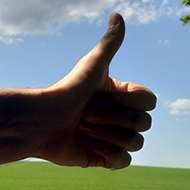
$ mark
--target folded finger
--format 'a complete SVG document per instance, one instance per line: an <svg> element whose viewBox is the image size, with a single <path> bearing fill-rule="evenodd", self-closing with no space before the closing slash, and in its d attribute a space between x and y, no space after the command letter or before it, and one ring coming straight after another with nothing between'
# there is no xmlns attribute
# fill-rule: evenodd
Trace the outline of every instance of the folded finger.
<svg viewBox="0 0 190 190"><path fill-rule="evenodd" d="M129 129L133 129L137 131L142 132L147 130L150 129L151 125L151 120L152 120L150 115L144 111L140 111L124 107L119 107L108 105L101 104L95 105L97 104L90 104L86 109L84 115L85 120L91 123L93 123L105 125L113 125L118 126Z"/></svg>
<svg viewBox="0 0 190 190"><path fill-rule="evenodd" d="M126 167L130 165L131 161L131 157L129 153L126 151L110 143L94 139L87 138L89 139L88 140L87 144L88 148L92 150L95 153L103 157L104 159L104 167L108 168L117 169L121 169Z"/></svg>
<svg viewBox="0 0 190 190"><path fill-rule="evenodd" d="M128 151L137 151L141 149L143 145L144 141L144 139L141 134L133 130L129 130L121 127L104 125L98 125L85 122L82 122L79 127L80 130L84 133L96 139L103 140L103 141L111 143L119 147Z"/></svg>
<svg viewBox="0 0 190 190"><path fill-rule="evenodd" d="M95 94L91 101L94 102L103 102L103 103L108 105L111 104L118 106L128 107L131 108L139 110L149 111L154 109L156 105L156 101L157 99L155 95L148 89L140 85L130 82L120 82L116 80L114 78L114 81L116 81L120 84L114 85L117 86L121 86L116 89L110 92L100 92Z"/></svg>

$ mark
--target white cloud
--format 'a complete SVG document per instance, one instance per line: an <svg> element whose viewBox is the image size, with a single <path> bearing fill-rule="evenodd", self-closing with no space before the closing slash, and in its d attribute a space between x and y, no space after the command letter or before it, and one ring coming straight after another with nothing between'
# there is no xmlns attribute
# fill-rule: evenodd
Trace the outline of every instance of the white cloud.
<svg viewBox="0 0 190 190"><path fill-rule="evenodd" d="M0 31L1 41L5 43L10 44L22 38L15 39L15 36L28 35L33 35L54 33L58 34L63 26L69 22L80 22L85 19L91 22L96 19L97 24L100 24L105 13L118 12L122 14L127 22L127 24L146 24L157 20L163 16L180 16L190 11L189 9L182 5L178 4L172 0L163 0L159 1L151 0L137 0L133 1L129 0L95 0L57 0L53 1L49 0L40 0L36 1L26 0L9 1L5 0L0 0Z"/></svg>
<svg viewBox="0 0 190 190"><path fill-rule="evenodd" d="M147 3L152 2L155 0L142 0L143 3Z"/></svg>
<svg viewBox="0 0 190 190"><path fill-rule="evenodd" d="M184 118L177 118L176 121L179 122L188 122L190 121Z"/></svg>
<svg viewBox="0 0 190 190"><path fill-rule="evenodd" d="M186 14L190 14L190 7L188 7L184 6L183 8L179 9L175 9L175 12L177 16L180 16Z"/></svg>
<svg viewBox="0 0 190 190"><path fill-rule="evenodd" d="M57 28L62 27L62 25L68 22L77 22L84 18L91 20L103 14L103 10L112 8L117 0L105 0L103 1L99 0L93 1L95 0L55 0L57 1L43 0L34 1L28 0L22 0L12 1L0 0L0 35L14 35L37 34L44 34L52 32L52 28Z"/></svg>
<svg viewBox="0 0 190 190"><path fill-rule="evenodd" d="M165 39L167 40L159 40L158 43L161 44L168 44L169 42L169 40Z"/></svg>
<svg viewBox="0 0 190 190"><path fill-rule="evenodd" d="M168 5L170 0L163 0L162 5L162 6L167 5Z"/></svg>
<svg viewBox="0 0 190 190"><path fill-rule="evenodd" d="M169 108L171 108L171 110L169 112L170 114L175 115L186 115L190 113L190 100L188 99L178 99L174 102L166 102L165 105L166 106Z"/></svg>
<svg viewBox="0 0 190 190"><path fill-rule="evenodd" d="M115 9L116 12L120 12L124 16L126 21L131 24L144 24L148 23L152 21L154 21L159 17L158 12L156 5L152 4L152 3L144 5L143 3L137 2L132 3L132 4L128 1L118 5Z"/></svg>
<svg viewBox="0 0 190 190"><path fill-rule="evenodd" d="M179 17L183 14L190 14L190 8L185 7L181 5L177 6L178 5L176 2L169 0L163 0L158 2L150 0L143 0L141 1L122 1L122 3L118 4L114 10L123 14L126 20L129 24L147 24L158 19L163 16L172 17Z"/></svg>
<svg viewBox="0 0 190 190"><path fill-rule="evenodd" d="M22 43L25 41L21 38L15 38L4 36L0 36L0 41L6 44L13 44L18 43Z"/></svg>

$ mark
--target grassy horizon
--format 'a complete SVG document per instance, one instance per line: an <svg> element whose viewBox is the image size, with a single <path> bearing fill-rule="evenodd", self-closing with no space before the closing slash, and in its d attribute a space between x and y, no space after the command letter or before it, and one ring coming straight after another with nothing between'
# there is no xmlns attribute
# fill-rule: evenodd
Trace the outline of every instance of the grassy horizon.
<svg viewBox="0 0 190 190"><path fill-rule="evenodd" d="M113 171L101 168L88 168L84 169L77 167L65 167L57 166L53 164L46 162L20 162L16 163L5 165L0 166L0 189L5 190L13 190L17 189L22 190L55 190L100 190L144 190L190 190L190 169L163 168L155 167L131 166L123 170Z"/></svg>

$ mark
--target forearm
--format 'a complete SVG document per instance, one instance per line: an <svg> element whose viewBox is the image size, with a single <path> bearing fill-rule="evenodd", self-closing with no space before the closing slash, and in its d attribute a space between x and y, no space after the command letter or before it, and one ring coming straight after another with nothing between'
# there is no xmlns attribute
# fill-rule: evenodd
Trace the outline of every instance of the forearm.
<svg viewBox="0 0 190 190"><path fill-rule="evenodd" d="M39 89L1 89L0 92L0 164L19 160L29 156L33 154L34 148L30 147L30 143L29 141L33 140L36 128L35 123L37 120L37 112L40 112L41 109L39 109L41 98L42 91Z"/></svg>
<svg viewBox="0 0 190 190"><path fill-rule="evenodd" d="M16 117L17 115L25 113L25 111L29 111L27 109L31 108L31 101L33 98L38 96L39 92L39 90L37 89L1 89L0 92L0 109L1 119L3 119L8 116L10 120L10 116Z"/></svg>

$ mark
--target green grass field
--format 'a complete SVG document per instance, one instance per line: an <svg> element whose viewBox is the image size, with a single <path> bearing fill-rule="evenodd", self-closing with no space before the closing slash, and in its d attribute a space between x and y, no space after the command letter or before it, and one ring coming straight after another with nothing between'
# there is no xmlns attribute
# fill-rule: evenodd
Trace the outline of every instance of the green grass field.
<svg viewBox="0 0 190 190"><path fill-rule="evenodd" d="M3 190L71 190L134 190L176 190L190 190L190 170L186 169L157 168L153 167L147 167L131 166L125 169L117 171L112 171L101 168L91 168L83 169L76 167L62 167L54 165L50 163L42 162L21 162L17 163L0 166L0 189Z"/></svg>

